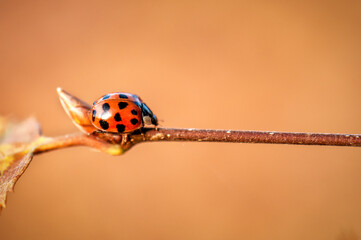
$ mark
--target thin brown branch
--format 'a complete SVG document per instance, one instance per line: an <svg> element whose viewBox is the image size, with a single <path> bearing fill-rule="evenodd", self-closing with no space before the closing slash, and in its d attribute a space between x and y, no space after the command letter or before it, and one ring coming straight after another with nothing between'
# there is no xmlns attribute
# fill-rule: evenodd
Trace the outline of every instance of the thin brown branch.
<svg viewBox="0 0 361 240"><path fill-rule="evenodd" d="M193 129L158 128L160 129L145 129L143 134L131 134L126 141L122 142L122 136L117 134L102 133L98 132L90 135L82 133L57 137L36 148L35 153L40 153L52 150L75 146L88 146L113 155L120 155L133 146L138 143L145 142L168 141L206 142L222 142L245 143L260 143L283 144L308 145L341 146L346 146L361 147L361 135L357 134L334 134L312 133L299 133L277 132L251 131L215 130Z"/></svg>
<svg viewBox="0 0 361 240"><path fill-rule="evenodd" d="M94 135L91 135L80 133L73 134L55 137L38 146L33 153L37 154L47 152L53 150L59 149L76 146L86 146L97 149L101 151L106 152L113 155L119 155L125 152L125 151L131 147L126 145L122 147L121 145L116 143L109 140L108 141ZM114 135L114 139L116 139L115 137Z"/></svg>
<svg viewBox="0 0 361 240"><path fill-rule="evenodd" d="M348 146L361 147L361 134L339 134L317 133L292 133L288 132L248 131L220 130L189 129L161 128L157 130L150 130L145 133L145 140L150 141L187 141L210 142L223 142L246 143L261 143L284 144L313 145L342 146ZM133 136L133 137L138 139L142 136Z"/></svg>

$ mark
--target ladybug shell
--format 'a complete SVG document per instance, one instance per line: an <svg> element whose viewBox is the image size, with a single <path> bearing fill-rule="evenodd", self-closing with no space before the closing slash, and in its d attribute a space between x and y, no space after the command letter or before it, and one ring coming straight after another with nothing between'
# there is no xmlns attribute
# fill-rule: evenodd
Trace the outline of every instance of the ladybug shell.
<svg viewBox="0 0 361 240"><path fill-rule="evenodd" d="M138 96L134 94L127 93L113 92L115 93L110 93L105 95L101 97L95 101L94 100L93 105L95 105L100 102L105 100L109 100L114 99L118 100L122 99L139 103L139 107L142 102L142 101L139 96Z"/></svg>
<svg viewBox="0 0 361 240"><path fill-rule="evenodd" d="M108 94L95 101L91 109L90 114L90 119L93 125L97 128L103 131L111 132L116 133L127 133L135 131L143 126L142 115L142 103L140 99L135 95L129 94L125 94L116 93L112 94Z"/></svg>

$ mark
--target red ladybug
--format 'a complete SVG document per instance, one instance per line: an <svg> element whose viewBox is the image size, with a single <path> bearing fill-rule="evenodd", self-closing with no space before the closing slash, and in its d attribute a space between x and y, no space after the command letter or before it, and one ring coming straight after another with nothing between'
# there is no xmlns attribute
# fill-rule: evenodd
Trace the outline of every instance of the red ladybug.
<svg viewBox="0 0 361 240"><path fill-rule="evenodd" d="M114 93L110 93L103 96L94 102L89 114L90 121L96 128L106 132L119 133L129 133L139 129L146 125L152 125L157 126L158 122L156 117L145 103L136 95L128 93L121 93L118 92Z"/></svg>

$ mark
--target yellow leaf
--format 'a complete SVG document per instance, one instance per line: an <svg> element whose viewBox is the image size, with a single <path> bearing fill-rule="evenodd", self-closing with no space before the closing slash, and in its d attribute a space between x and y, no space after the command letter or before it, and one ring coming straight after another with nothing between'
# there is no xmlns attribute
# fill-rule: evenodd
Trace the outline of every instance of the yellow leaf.
<svg viewBox="0 0 361 240"><path fill-rule="evenodd" d="M32 160L33 152L35 148L47 140L47 138L40 137L41 131L40 126L34 118L30 118L18 124L7 121L0 117L0 130L3 129L0 133L1 140L0 149L0 209L5 206L6 198L8 192L13 190L15 184L20 177L24 172Z"/></svg>
<svg viewBox="0 0 361 240"><path fill-rule="evenodd" d="M11 164L0 178L0 212L2 207L5 207L6 200L7 194L8 192L13 191L14 187L15 184L20 177L24 172L28 166L32 159L32 152L30 152L26 154L16 154L12 156L8 156L8 157L13 159L12 160Z"/></svg>

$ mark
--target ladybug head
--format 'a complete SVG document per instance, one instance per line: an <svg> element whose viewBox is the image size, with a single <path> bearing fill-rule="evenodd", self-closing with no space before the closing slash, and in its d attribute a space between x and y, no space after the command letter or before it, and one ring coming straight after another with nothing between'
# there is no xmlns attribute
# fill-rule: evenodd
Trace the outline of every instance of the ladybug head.
<svg viewBox="0 0 361 240"><path fill-rule="evenodd" d="M144 124L148 125L152 125L157 126L158 124L158 122L157 117L156 117L145 103L142 103L142 116Z"/></svg>

